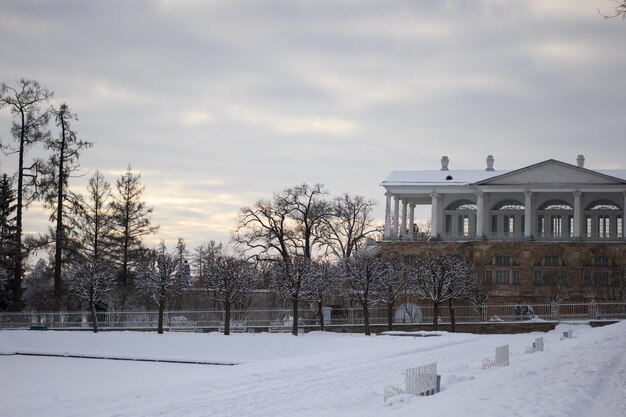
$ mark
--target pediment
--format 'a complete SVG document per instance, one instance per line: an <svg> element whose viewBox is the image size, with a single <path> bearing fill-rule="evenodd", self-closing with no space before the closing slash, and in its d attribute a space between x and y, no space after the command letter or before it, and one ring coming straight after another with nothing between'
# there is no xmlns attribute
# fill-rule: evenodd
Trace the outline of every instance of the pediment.
<svg viewBox="0 0 626 417"><path fill-rule="evenodd" d="M480 185L518 185L531 184L536 185L540 184L563 185L584 185L588 184L597 185L621 185L626 184L623 180L594 171L555 160L548 160L543 162L503 174L478 183Z"/></svg>

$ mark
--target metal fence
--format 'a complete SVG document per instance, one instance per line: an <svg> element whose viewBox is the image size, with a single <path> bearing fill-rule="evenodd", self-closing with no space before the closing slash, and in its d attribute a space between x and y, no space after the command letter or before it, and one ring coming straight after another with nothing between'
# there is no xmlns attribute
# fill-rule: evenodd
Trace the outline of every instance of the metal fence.
<svg viewBox="0 0 626 417"><path fill-rule="evenodd" d="M472 306L455 306L454 311L456 323L497 322L513 322L533 320L565 321L580 320L626 320L626 302L590 303L488 305ZM51 329L78 329L91 327L91 317L89 312L26 312L22 313L0 313L0 328L9 329L26 329L34 327L45 327ZM231 311L231 329L236 330L264 329L270 331L282 331L290 329L293 323L293 312L288 309L273 310L241 310ZM164 326L170 330L211 329L222 329L224 324L224 312L217 310L205 310L201 311L167 311L164 316ZM133 312L98 312L97 316L100 329L155 329L158 321L158 312ZM433 305L405 305L393 309L393 324L428 324L433 322ZM326 327L363 325L363 311L357 308L336 308L324 307L324 323ZM298 322L301 327L319 327L319 319L317 309L300 309ZM370 325L387 325L388 313L386 308L370 308ZM439 306L439 323L450 323L450 312L447 306Z"/></svg>

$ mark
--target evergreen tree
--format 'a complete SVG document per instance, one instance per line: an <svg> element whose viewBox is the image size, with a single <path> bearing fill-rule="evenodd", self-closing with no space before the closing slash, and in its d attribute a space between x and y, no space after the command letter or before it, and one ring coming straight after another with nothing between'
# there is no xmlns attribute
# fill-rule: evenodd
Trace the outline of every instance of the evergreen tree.
<svg viewBox="0 0 626 417"><path fill-rule="evenodd" d="M11 129L12 136L17 144L15 151L18 156L16 200L16 215L14 261L14 270L10 285L12 292L12 309L18 311L22 309L22 290L23 260L24 256L22 244L22 220L23 210L30 202L27 193L27 184L24 180L36 175L36 166L26 166L25 159L27 150L35 143L44 141L50 136L47 127L50 114L46 111L42 112L40 106L51 98L53 94L41 86L37 81L22 79L17 83L17 87L12 87L4 83L0 84L0 108L8 107L14 118Z"/></svg>
<svg viewBox="0 0 626 417"><path fill-rule="evenodd" d="M131 270L141 259L145 250L142 244L142 240L145 236L155 233L159 227L151 225L152 208L147 207L142 197L145 188L141 183L141 178L139 174L134 174L130 165L126 172L120 176L116 183L117 193L111 205L114 229L114 245L112 253L113 258L120 268L119 275L125 296L131 283Z"/></svg>
<svg viewBox="0 0 626 417"><path fill-rule="evenodd" d="M14 264L16 228L16 221L15 214L16 210L15 193L12 179L5 174L0 177L0 309L5 310L9 305L11 297L9 283L10 272L14 270Z"/></svg>

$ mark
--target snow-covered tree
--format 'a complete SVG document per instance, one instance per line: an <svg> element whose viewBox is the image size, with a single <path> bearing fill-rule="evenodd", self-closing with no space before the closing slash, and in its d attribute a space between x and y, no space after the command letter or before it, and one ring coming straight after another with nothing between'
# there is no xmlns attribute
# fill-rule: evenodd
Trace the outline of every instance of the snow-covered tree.
<svg viewBox="0 0 626 417"><path fill-rule="evenodd" d="M396 260L384 260L383 268L385 269L385 276L378 288L377 296L385 305L387 309L387 314L388 330L393 330L393 307L396 302L404 296L406 295L408 282L407 277L407 270L408 266L404 263Z"/></svg>
<svg viewBox="0 0 626 417"><path fill-rule="evenodd" d="M221 254L224 248L222 244L212 240L209 242L202 242L199 246L195 248L194 253L192 257L192 265L194 272L195 276L201 279L204 275L208 264L214 259L217 254Z"/></svg>
<svg viewBox="0 0 626 417"><path fill-rule="evenodd" d="M66 278L69 291L82 301L88 304L91 315L92 324L94 332L98 332L98 323L96 309L98 306L103 307L109 300L111 294L115 288L116 280L115 266L111 262L100 259L91 258L87 259L83 259L73 264Z"/></svg>
<svg viewBox="0 0 626 417"><path fill-rule="evenodd" d="M360 195L353 195L349 193L345 193L333 199L329 206L330 215L324 216L319 229L320 239L327 252L333 255L338 259L342 260L348 258L360 248L370 235L376 232L372 211L376 203L374 200L368 200L364 197Z"/></svg>
<svg viewBox="0 0 626 417"><path fill-rule="evenodd" d="M286 261L278 260L273 263L271 271L271 280L270 287L280 295L286 299L290 300L292 304L292 313L293 317L292 330L292 334L297 335L299 322L299 305L300 301L310 299L314 286L314 282L317 278L317 271L313 268L311 260L301 256L292 256Z"/></svg>
<svg viewBox="0 0 626 417"><path fill-rule="evenodd" d="M191 278L190 269L188 263L180 258L179 252L168 253L164 242L162 240L157 249L151 251L146 258L139 263L136 270L136 285L139 293L150 297L155 301L159 309L158 320L158 333L163 334L163 318L167 300L172 296L178 295L187 290L191 287Z"/></svg>
<svg viewBox="0 0 626 417"><path fill-rule="evenodd" d="M201 279L203 286L206 290L209 299L223 304L225 314L224 319L224 335L230 335L230 316L231 308L236 302L241 302L254 291L257 276L257 272L253 264L246 260L231 255L227 255L222 251L213 256L206 264Z"/></svg>
<svg viewBox="0 0 626 417"><path fill-rule="evenodd" d="M384 261L374 254L366 252L360 252L343 261L342 280L342 295L347 298L360 304L362 308L365 334L370 336L369 308L379 300L379 294L381 286L387 274L387 266Z"/></svg>
<svg viewBox="0 0 626 417"><path fill-rule="evenodd" d="M451 319L454 323L453 304L454 300L467 296L471 291L475 282L475 274L473 269L462 257L447 255L426 255L417 259L413 267L408 270L410 274L410 286L417 296L430 300L433 304L433 326L436 331L438 327L439 311L440 305L446 301L450 301L451 313Z"/></svg>
<svg viewBox="0 0 626 417"><path fill-rule="evenodd" d="M307 283L310 287L310 300L316 303L318 319L321 331L325 331L323 308L325 300L328 295L337 291L339 286L340 268L335 264L330 263L328 260L313 260L311 264L311 279L307 280Z"/></svg>
<svg viewBox="0 0 626 417"><path fill-rule="evenodd" d="M4 310L10 305L11 295L9 284L10 271L14 271L15 239L16 226L15 217L16 206L14 189L12 179L5 174L0 177L0 269L2 274L3 284L0 288L0 310Z"/></svg>

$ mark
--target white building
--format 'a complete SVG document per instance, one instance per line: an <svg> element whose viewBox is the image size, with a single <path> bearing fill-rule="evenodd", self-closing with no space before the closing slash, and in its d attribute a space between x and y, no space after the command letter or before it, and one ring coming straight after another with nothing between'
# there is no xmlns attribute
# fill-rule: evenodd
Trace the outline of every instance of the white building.
<svg viewBox="0 0 626 417"><path fill-rule="evenodd" d="M449 159L445 156L441 159L441 170L394 171L381 185L386 189L386 210L384 240L393 241L411 241L426 237L425 233L418 234L415 225L415 205L431 205L431 229L429 234L432 239L451 240L517 240L578 241L582 240L621 241L625 235L624 210L626 206L626 170L592 170L584 167L584 156L578 155L577 166L552 159L515 170L494 170L494 158L490 154L485 170L448 170Z"/></svg>

